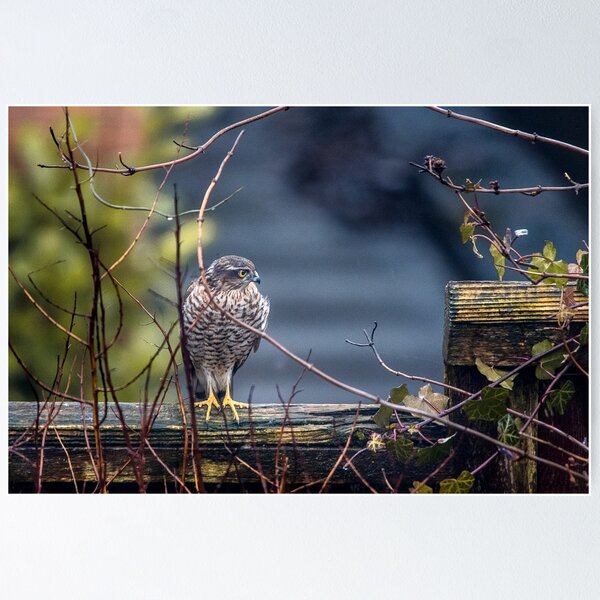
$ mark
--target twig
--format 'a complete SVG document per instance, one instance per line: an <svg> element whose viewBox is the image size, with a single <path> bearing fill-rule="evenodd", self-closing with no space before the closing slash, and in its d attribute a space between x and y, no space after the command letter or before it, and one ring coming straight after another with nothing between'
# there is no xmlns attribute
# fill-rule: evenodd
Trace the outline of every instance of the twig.
<svg viewBox="0 0 600 600"><path fill-rule="evenodd" d="M128 166L123 169L98 167L92 168L94 173L109 173L130 176L137 173L159 169L166 168L186 162L195 158L202 154L218 139L230 131L244 126L282 111L288 110L288 106L280 106L254 116L232 124L222 129L213 135L210 139L200 146L194 147L185 146L194 150L191 154L174 160L137 167L132 167ZM74 160L73 157L61 151L61 157L67 164L55 165L37 164L42 168L67 169L71 170L74 169L90 170L87 166L81 164ZM58 148L60 149L61 145L57 143L52 129L49 129Z"/></svg>
<svg viewBox="0 0 600 600"><path fill-rule="evenodd" d="M466 193L472 193L491 194L495 195L504 194L520 194L530 196L536 196L545 192L564 192L573 191L577 194L580 190L589 188L589 183L574 183L569 186L544 186L540 185L516 188L502 188L498 187L486 188L474 183L472 188L466 185L458 185L453 183L449 178L445 178L440 174L434 171L430 166L411 162L408 164L419 169L421 173L427 173L443 185L455 191Z"/></svg>
<svg viewBox="0 0 600 600"><path fill-rule="evenodd" d="M479 125L499 131L509 135L535 143L540 142L557 146L587 156L590 152L585 149L568 143L538 135L537 133L528 133L512 129L496 124L492 122L460 114L453 111L436 106L427 106L426 108L449 117Z"/></svg>
<svg viewBox="0 0 600 600"><path fill-rule="evenodd" d="M325 489L342 461L345 457L354 433L358 417L360 410L360 402L358 405L352 425L344 447L341 453L325 479L320 489L319 493L322 493ZM350 461L350 467L352 464Z"/></svg>

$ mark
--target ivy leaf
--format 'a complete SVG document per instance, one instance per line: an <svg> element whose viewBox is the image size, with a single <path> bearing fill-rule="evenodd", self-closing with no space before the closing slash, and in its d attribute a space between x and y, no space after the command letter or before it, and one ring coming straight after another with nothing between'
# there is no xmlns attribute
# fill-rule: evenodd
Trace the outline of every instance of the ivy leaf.
<svg viewBox="0 0 600 600"><path fill-rule="evenodd" d="M498 421L506 412L506 402L509 393L507 389L498 387L485 387L482 391L480 400L471 400L464 405L463 409L470 421L471 420Z"/></svg>
<svg viewBox="0 0 600 600"><path fill-rule="evenodd" d="M463 493L468 493L474 485L475 479L473 475L468 471L462 471L460 475L455 479L449 478L440 482L440 493L450 494Z"/></svg>
<svg viewBox="0 0 600 600"><path fill-rule="evenodd" d="M534 256L531 260L530 267L527 271L528 274L534 282L540 281L541 277L539 273L545 272L551 261L543 257L538 256Z"/></svg>
<svg viewBox="0 0 600 600"><path fill-rule="evenodd" d="M569 380L566 380L559 389L553 391L548 395L547 404L551 409L556 411L560 415L564 415L566 407L575 394L575 388L573 382Z"/></svg>
<svg viewBox="0 0 600 600"><path fill-rule="evenodd" d="M388 440L386 446L392 453L397 460L402 463L406 463L410 461L414 453L414 443L406 437L400 437L395 440Z"/></svg>
<svg viewBox="0 0 600 600"><path fill-rule="evenodd" d="M544 248L542 252L543 256L551 261L554 261L556 257L556 249L553 244L552 241L546 241Z"/></svg>
<svg viewBox="0 0 600 600"><path fill-rule="evenodd" d="M578 263L581 268L582 275L589 275L589 256L588 252L584 252L580 250L577 257ZM589 296L589 280L579 279L576 285L576 290L586 296Z"/></svg>
<svg viewBox="0 0 600 600"><path fill-rule="evenodd" d="M429 486L425 484L422 484L418 481L413 481L413 486L409 491L413 493L429 494L433 493L433 489Z"/></svg>
<svg viewBox="0 0 600 600"><path fill-rule="evenodd" d="M542 358L536 367L535 374L536 378L540 380L549 380L553 378L555 370L564 362L568 355L563 353L559 348L556 351ZM532 355L533 357L552 348L552 343L546 339L532 346Z"/></svg>
<svg viewBox="0 0 600 600"><path fill-rule="evenodd" d="M568 272L568 266L567 261L562 260L551 262L546 269L546 273L567 274ZM549 277L545 279L545 283L550 284L554 284L561 288L567 285L569 280L567 278L555 277Z"/></svg>
<svg viewBox="0 0 600 600"><path fill-rule="evenodd" d="M476 358L476 365L479 372L487 378L491 383L496 381L508 373L509 372L496 369L486 364L478 358ZM514 374L498 385L508 390L512 390L514 385L514 380L518 374Z"/></svg>
<svg viewBox="0 0 600 600"><path fill-rule="evenodd" d="M466 212L464 216L463 222L459 229L461 234L462 243L464 244L470 239L474 232L476 226L476 222L470 222L469 219L470 213Z"/></svg>
<svg viewBox="0 0 600 600"><path fill-rule="evenodd" d="M506 413L498 422L497 428L498 432L498 439L503 443L514 446L518 445L520 438L518 427L512 415Z"/></svg>
<svg viewBox="0 0 600 600"><path fill-rule="evenodd" d="M547 241L542 252L542 256L534 256L531 260L530 267L534 267L528 269L528 273L535 282L541 279L540 273L548 273L560 275L569 273L568 263L563 260L555 260L556 254L556 249L551 241ZM546 277L544 282L548 284L554 284L562 288L568 283L568 279L560 277Z"/></svg>
<svg viewBox="0 0 600 600"><path fill-rule="evenodd" d="M391 417L393 413L393 409L387 406L382 405L378 410L373 417L373 419L378 426L385 428L389 425ZM390 391L390 401L395 404L401 404L403 399L409 392L409 391L405 383L402 386L394 388Z"/></svg>
<svg viewBox="0 0 600 600"><path fill-rule="evenodd" d="M475 223L463 223L460 227L461 238L463 245L470 239L474 232L476 225Z"/></svg>
<svg viewBox="0 0 600 600"><path fill-rule="evenodd" d="M503 254L497 249L495 245L491 244L489 248L490 253L493 258L494 266L498 272L499 280L502 281L505 271L505 258Z"/></svg>
<svg viewBox="0 0 600 600"><path fill-rule="evenodd" d="M402 386L393 388L390 392L390 401L395 404L402 404L403 400L409 393L407 385L403 384Z"/></svg>
<svg viewBox="0 0 600 600"><path fill-rule="evenodd" d="M588 343L589 329L589 325L587 322L583 327L580 333L580 343L583 345L587 345Z"/></svg>
<svg viewBox="0 0 600 600"><path fill-rule="evenodd" d="M439 462L449 455L452 445L452 439L455 434L452 436L438 440L433 445L418 449L416 453L416 457L415 461L418 466L423 466L425 465Z"/></svg>
<svg viewBox="0 0 600 600"><path fill-rule="evenodd" d="M437 415L446 409L449 401L449 397L443 394L433 392L430 384L426 384L420 388L417 396L407 395L403 398L403 404L408 407L417 409L433 416ZM417 414L416 416L421 419L422 415ZM445 420L449 417L443 417L442 420Z"/></svg>
<svg viewBox="0 0 600 600"><path fill-rule="evenodd" d="M393 413L392 409L387 406L380 406L380 407L373 417L374 422L381 428L385 428L389 425L391 417Z"/></svg>

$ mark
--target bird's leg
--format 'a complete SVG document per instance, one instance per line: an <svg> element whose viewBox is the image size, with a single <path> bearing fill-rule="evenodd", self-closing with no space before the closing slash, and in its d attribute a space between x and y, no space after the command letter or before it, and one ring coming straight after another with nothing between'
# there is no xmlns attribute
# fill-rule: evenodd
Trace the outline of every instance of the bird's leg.
<svg viewBox="0 0 600 600"><path fill-rule="evenodd" d="M212 385L209 384L209 394L207 399L203 401L197 402L195 404L196 407L200 407L207 406L206 421L209 420L212 407L214 406L219 410L219 405L216 397L212 389Z"/></svg>
<svg viewBox="0 0 600 600"><path fill-rule="evenodd" d="M247 403L238 402L233 400L230 394L229 382L226 387L226 391L224 399L222 404L223 410L226 406L230 406L234 417L237 423L239 423L239 417L237 412L236 407L248 407Z"/></svg>

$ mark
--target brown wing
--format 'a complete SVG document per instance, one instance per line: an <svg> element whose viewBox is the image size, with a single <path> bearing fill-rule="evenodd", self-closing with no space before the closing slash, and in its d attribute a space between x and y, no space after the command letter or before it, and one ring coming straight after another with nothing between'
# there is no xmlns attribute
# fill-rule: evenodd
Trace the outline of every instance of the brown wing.
<svg viewBox="0 0 600 600"><path fill-rule="evenodd" d="M268 316L270 308L270 300L266 297L261 297L260 302L260 306L259 310L263 312L261 321L257 327L263 331L266 329ZM232 376L244 364L250 354L250 350L244 358L238 361L234 366ZM255 352L258 350L262 338L258 336L253 345L251 350Z"/></svg>
<svg viewBox="0 0 600 600"><path fill-rule="evenodd" d="M184 295L183 299L183 303L184 305L193 288L198 284L200 278L196 278L191 281Z"/></svg>

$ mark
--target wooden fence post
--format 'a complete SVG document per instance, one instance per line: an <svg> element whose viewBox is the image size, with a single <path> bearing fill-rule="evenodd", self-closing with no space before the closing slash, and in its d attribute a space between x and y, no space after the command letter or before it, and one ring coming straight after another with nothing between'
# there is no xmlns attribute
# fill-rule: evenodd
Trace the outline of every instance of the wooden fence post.
<svg viewBox="0 0 600 600"><path fill-rule="evenodd" d="M445 383L471 391L477 391L489 383L477 368L475 362L477 357L486 364L511 370L532 356L532 345L546 339L556 344L563 341L564 330L559 329L557 317L561 304L561 292L555 285L536 285L520 282L497 282L466 281L448 283L446 290L444 347ZM571 482L568 475L528 460L512 461L505 457L501 457L478 473L476 491L495 492L586 492L585 486ZM566 376L575 383L575 397L570 401L566 415L540 416L546 422L570 433L579 440L586 438L588 429L588 380L574 367ZM534 366L519 374L509 398L510 408L529 415L537 404L545 385L536 379ZM465 436L461 450L457 455L455 468L474 469L494 452L490 445ZM564 464L565 455L528 437L525 448L527 452ZM588 319L587 305L572 308L571 323L568 335L577 334ZM497 437L497 424L476 422L477 428L492 436ZM586 298L574 292L572 286L568 286L574 303L585 302ZM533 438L537 438L538 428L533 424L528 432ZM451 392L451 403L456 403L464 397ZM467 424L466 417L461 412L456 418ZM548 441L556 440L545 431L543 435Z"/></svg>

